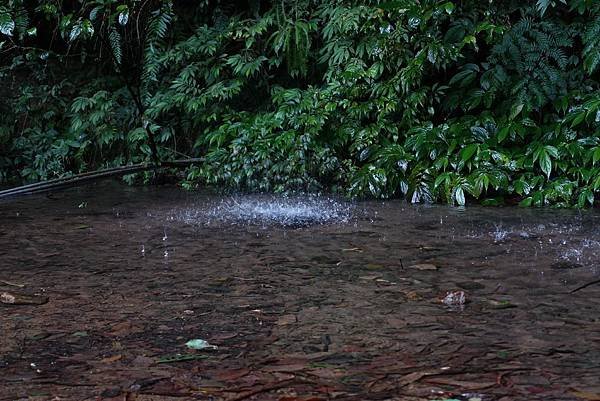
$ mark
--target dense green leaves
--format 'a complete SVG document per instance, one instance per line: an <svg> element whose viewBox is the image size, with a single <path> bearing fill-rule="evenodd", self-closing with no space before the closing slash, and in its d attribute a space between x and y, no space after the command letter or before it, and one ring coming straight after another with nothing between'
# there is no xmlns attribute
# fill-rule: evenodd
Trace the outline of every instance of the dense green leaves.
<svg viewBox="0 0 600 401"><path fill-rule="evenodd" d="M598 77L600 66L600 3L588 0L490 1L337 1L287 0L234 6L228 2L138 1L101 0L85 1L70 9L40 0L35 7L16 0L0 8L0 79L6 90L0 99L0 180L37 180L97 167L180 155L205 156L206 162L189 170L185 187L209 183L259 191L311 190L328 189L354 196L386 197L401 196L413 202L439 201L460 205L479 198L487 204L518 203L527 206L592 206L600 189L600 91ZM50 31L57 39L50 44L43 39Z"/></svg>

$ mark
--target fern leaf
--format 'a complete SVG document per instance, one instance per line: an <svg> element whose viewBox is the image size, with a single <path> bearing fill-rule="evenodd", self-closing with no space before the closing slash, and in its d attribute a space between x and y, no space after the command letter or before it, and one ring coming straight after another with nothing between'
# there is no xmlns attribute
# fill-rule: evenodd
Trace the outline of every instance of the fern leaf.
<svg viewBox="0 0 600 401"><path fill-rule="evenodd" d="M109 43L113 54L114 61L117 67L121 66L122 58L121 37L115 27L111 27L108 39L109 39Z"/></svg>

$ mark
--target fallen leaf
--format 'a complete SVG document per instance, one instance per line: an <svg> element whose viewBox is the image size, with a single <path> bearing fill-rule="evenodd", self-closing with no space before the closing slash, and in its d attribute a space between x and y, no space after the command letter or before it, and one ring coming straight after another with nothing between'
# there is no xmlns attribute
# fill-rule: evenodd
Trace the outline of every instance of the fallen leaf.
<svg viewBox="0 0 600 401"><path fill-rule="evenodd" d="M318 377L322 379L336 379L346 375L346 371L338 368L319 368L315 369L311 369L310 372L311 375Z"/></svg>
<svg viewBox="0 0 600 401"><path fill-rule="evenodd" d="M363 251L362 249L358 248L345 248L347 249L342 249L342 252L357 252L362 253Z"/></svg>
<svg viewBox="0 0 600 401"><path fill-rule="evenodd" d="M16 283L10 281L4 280L0 280L0 283L10 286L18 287L21 288L25 287L25 285Z"/></svg>
<svg viewBox="0 0 600 401"><path fill-rule="evenodd" d="M216 350L218 347L209 343L206 341L202 339L193 339L188 341L185 345L189 348L199 350L208 349L212 350Z"/></svg>
<svg viewBox="0 0 600 401"><path fill-rule="evenodd" d="M218 342L234 338L239 335L237 334L239 333L221 333L223 334L218 334L210 337L210 341L217 342Z"/></svg>
<svg viewBox="0 0 600 401"><path fill-rule="evenodd" d="M437 266L433 264L424 263L422 264L417 264L409 266L409 268L420 270L437 270L438 268Z"/></svg>
<svg viewBox="0 0 600 401"><path fill-rule="evenodd" d="M141 332L142 328L131 323L126 321L127 322L122 322L115 325L111 327L111 331L109 334L113 336L120 337L135 333Z"/></svg>
<svg viewBox="0 0 600 401"><path fill-rule="evenodd" d="M574 395L579 398L581 398L588 401L600 401L600 393L595 393L584 391L575 390L570 392Z"/></svg>
<svg viewBox="0 0 600 401"><path fill-rule="evenodd" d="M274 373L275 372L293 372L300 371L306 368L306 364L304 363L291 363L293 364L275 365L268 366L262 369L262 371Z"/></svg>
<svg viewBox="0 0 600 401"><path fill-rule="evenodd" d="M238 369L228 370L216 373L214 376L215 379L223 381L230 381L235 380L247 375L249 372L250 374L250 369L244 368L240 369Z"/></svg>
<svg viewBox="0 0 600 401"><path fill-rule="evenodd" d="M406 293L406 295L407 299L413 301L422 299L423 297L420 295L415 291L410 291Z"/></svg>
<svg viewBox="0 0 600 401"><path fill-rule="evenodd" d="M432 375L436 374L435 373L429 372L414 372L403 376L403 377L398 380L398 385L402 387L415 382L418 381L424 377Z"/></svg>
<svg viewBox="0 0 600 401"><path fill-rule="evenodd" d="M134 366L144 367L148 367L154 364L154 359L152 358L141 355L137 355L131 362L131 365Z"/></svg>
<svg viewBox="0 0 600 401"><path fill-rule="evenodd" d="M473 382L467 381L455 380L448 378L438 377L440 378L429 378L423 381L429 383L436 384L453 386L463 390L479 390L484 389L495 386L497 384L494 382Z"/></svg>
<svg viewBox="0 0 600 401"><path fill-rule="evenodd" d="M277 325L287 325L292 324L297 322L297 320L296 316L292 314L287 314L289 315L284 315L280 317L279 318L276 322Z"/></svg>
<svg viewBox="0 0 600 401"><path fill-rule="evenodd" d="M359 279L362 280L375 280L381 277L380 275L368 275L366 276L360 276Z"/></svg>
<svg viewBox="0 0 600 401"><path fill-rule="evenodd" d="M395 317L391 317L387 319L387 322L391 327L396 328L403 328L407 326L407 324L405 320L400 318Z"/></svg>
<svg viewBox="0 0 600 401"><path fill-rule="evenodd" d="M488 304L490 308L495 309L503 309L514 308L517 306L509 301L505 300L496 301L498 300L488 300Z"/></svg>

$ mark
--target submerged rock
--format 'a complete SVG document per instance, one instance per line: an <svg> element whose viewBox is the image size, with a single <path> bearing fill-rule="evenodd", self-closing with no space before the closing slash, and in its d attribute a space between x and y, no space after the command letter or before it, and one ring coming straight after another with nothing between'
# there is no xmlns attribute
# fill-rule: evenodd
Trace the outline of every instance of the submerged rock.
<svg viewBox="0 0 600 401"><path fill-rule="evenodd" d="M0 303L12 305L40 305L44 304L48 302L48 297L32 295L26 295L6 292L2 292L0 295Z"/></svg>

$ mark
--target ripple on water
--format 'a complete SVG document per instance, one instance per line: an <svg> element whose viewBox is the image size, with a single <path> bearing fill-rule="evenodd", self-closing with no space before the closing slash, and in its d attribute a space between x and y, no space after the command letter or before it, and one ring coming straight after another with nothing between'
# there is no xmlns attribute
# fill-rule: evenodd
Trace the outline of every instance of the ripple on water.
<svg viewBox="0 0 600 401"><path fill-rule="evenodd" d="M351 204L328 197L312 195L292 196L260 195L247 195L226 198L217 203L211 203L188 208L176 213L176 218L189 224L209 225L213 223L220 223L250 225L275 225L287 227L298 227L322 224L347 223L351 217L353 208Z"/></svg>

